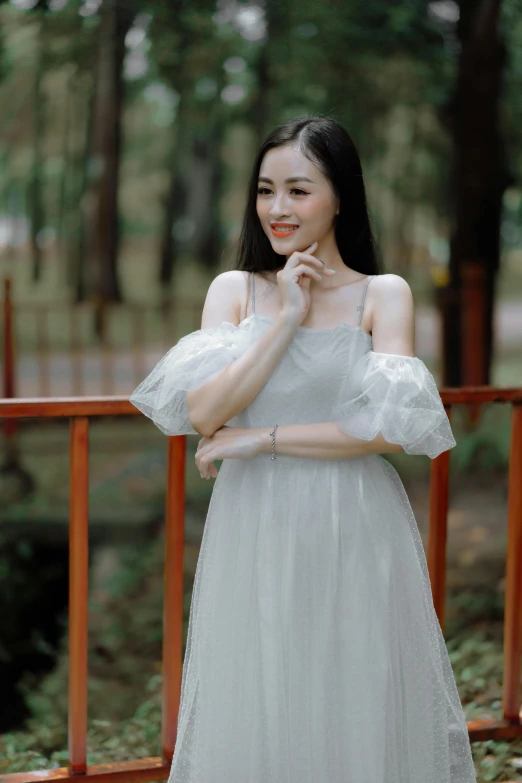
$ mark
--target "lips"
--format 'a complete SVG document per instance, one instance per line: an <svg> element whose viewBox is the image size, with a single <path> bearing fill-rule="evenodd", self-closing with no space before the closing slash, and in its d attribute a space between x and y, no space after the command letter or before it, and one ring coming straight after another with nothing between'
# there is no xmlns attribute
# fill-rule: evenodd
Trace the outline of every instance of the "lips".
<svg viewBox="0 0 522 783"><path fill-rule="evenodd" d="M295 232L299 228L295 224L277 223L272 223L271 228L273 235L277 237L283 237Z"/></svg>

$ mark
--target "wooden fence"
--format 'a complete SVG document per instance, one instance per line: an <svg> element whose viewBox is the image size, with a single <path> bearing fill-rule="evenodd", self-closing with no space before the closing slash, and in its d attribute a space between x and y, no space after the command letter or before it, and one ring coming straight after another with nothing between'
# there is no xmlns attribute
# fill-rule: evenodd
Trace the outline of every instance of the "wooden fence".
<svg viewBox="0 0 522 783"><path fill-rule="evenodd" d="M88 455L89 421L91 417L141 415L126 397L98 397L39 400L0 400L0 417L11 419L30 418L69 418L70 425L69 647L69 713L68 734L69 766L63 768L1 775L0 783L29 783L70 779L79 775L104 783L111 781L150 781L167 779L176 739L182 668L183 556L185 488L184 484L186 435L166 438L167 453L164 604L163 623L163 652L162 757L87 766L86 757L87 713L88 543L88 504L89 492ZM468 723L470 741L520 737L522 733L520 713L520 686L522 639L522 389L500 389L487 387L441 389L441 396L449 417L453 405L510 404L512 412L508 491L506 586L504 632L503 718L499 720L486 719ZM431 461L429 535L427 547L427 558L434 604L442 628L444 623L444 608L450 450Z"/></svg>
<svg viewBox="0 0 522 783"><path fill-rule="evenodd" d="M52 397L69 395L80 396L126 394L138 385L152 365L186 333L200 328L203 299L199 296L168 297L163 304L128 303L105 303L95 300L80 303L66 302L15 302L10 277L3 280L2 301L3 351L3 396L11 398L17 396ZM21 366L26 365L31 378L21 378ZM53 375L59 375L58 388L53 391ZM29 385L29 392L19 389Z"/></svg>

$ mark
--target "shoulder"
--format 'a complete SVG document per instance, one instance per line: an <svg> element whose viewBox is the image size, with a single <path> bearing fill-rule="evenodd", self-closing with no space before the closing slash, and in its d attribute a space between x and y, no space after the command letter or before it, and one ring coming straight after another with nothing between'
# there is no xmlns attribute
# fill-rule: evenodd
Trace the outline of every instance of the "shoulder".
<svg viewBox="0 0 522 783"><path fill-rule="evenodd" d="M245 294L248 273L241 270L228 270L217 275L212 281L208 289L203 310L202 321L202 326L212 326L224 320L236 323L240 320L241 303L245 300Z"/></svg>
<svg viewBox="0 0 522 783"><path fill-rule="evenodd" d="M248 282L248 273L241 270L229 270L219 274L212 280L207 293L207 299L224 298L230 303L231 301L239 308L245 294L245 287Z"/></svg>
<svg viewBox="0 0 522 783"><path fill-rule="evenodd" d="M245 283L248 273L242 270L228 270L217 275L212 281L209 288L210 289L222 291L227 290L236 291L240 291L244 289Z"/></svg>
<svg viewBox="0 0 522 783"><path fill-rule="evenodd" d="M383 302L398 298L406 302L413 300L411 289L407 281L402 277L396 274L389 273L389 274L376 275L370 282L368 293L372 292L373 296Z"/></svg>
<svg viewBox="0 0 522 783"><path fill-rule="evenodd" d="M412 291L407 281L399 275L393 274L376 275L371 281L368 288L368 295L371 313L372 332L378 325L385 326L394 323L412 324L414 319L414 305Z"/></svg>
<svg viewBox="0 0 522 783"><path fill-rule="evenodd" d="M403 355L414 356L414 311L413 298L410 286L405 279L395 274L384 274L376 276L371 282L369 289L373 287L371 309L371 330L373 341L374 351L385 353L394 353Z"/></svg>

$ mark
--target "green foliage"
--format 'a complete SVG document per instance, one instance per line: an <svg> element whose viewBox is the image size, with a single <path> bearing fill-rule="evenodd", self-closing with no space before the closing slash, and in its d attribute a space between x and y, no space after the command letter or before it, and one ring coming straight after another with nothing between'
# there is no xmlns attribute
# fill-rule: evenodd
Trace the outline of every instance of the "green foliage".
<svg viewBox="0 0 522 783"><path fill-rule="evenodd" d="M468 424L468 413L464 407L457 406L452 416L452 422L458 446L452 451L451 460L452 467L460 474L475 471L496 471L507 474L509 459L511 424L511 410L509 405L491 405L483 406L480 415L480 419L477 426Z"/></svg>

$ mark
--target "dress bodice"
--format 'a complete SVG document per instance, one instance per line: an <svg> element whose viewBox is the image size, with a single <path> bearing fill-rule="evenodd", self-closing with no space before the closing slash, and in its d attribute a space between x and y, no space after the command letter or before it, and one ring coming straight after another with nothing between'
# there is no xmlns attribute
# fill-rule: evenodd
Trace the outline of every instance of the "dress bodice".
<svg viewBox="0 0 522 783"><path fill-rule="evenodd" d="M358 326L341 323L333 329L317 329L306 327L298 327L284 354L270 377L253 401L229 422L230 426L257 427L290 424L330 421L335 413L346 375L359 358L371 350L372 340L370 335ZM254 312L240 323L238 328L249 331L252 338L270 326L274 318Z"/></svg>
<svg viewBox="0 0 522 783"><path fill-rule="evenodd" d="M357 308L358 316L356 326L343 322L330 329L298 326L287 349L270 378L250 405L230 422L235 426L263 427L277 424L291 424L329 421L335 410L342 388L343 377L355 361L371 348L371 336L360 327L368 285L374 275L369 275L364 283L360 304ZM251 271L251 314L239 324L239 328L260 332L274 322L274 317L256 313L255 284L255 274Z"/></svg>
<svg viewBox="0 0 522 783"><path fill-rule="evenodd" d="M357 325L342 323L331 329L297 328L277 366L251 403L224 424L236 427L271 427L275 424L284 425L335 422L341 431L361 439L373 440L380 432L388 443L400 444L407 453L426 454L432 458L456 444L433 377L421 359L411 356L374 352L371 335L360 327L367 286L373 276L369 276L365 284ZM253 299L252 313L237 325L226 321L215 327L201 328L181 338L157 364L130 396L130 400L167 435L198 434L191 424L186 396L188 391L198 388L242 355L275 320L270 316L256 313Z"/></svg>

